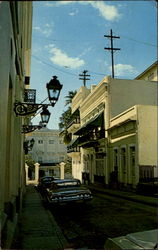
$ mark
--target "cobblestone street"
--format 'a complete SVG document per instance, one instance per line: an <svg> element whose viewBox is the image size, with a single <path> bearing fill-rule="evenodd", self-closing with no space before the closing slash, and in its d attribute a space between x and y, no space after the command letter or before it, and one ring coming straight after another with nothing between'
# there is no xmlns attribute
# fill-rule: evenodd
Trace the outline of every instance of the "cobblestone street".
<svg viewBox="0 0 158 250"><path fill-rule="evenodd" d="M99 249L103 249L105 242L108 237L116 237L124 235L130 233L154 229L157 228L158 223L157 218L157 208L126 200L105 195L106 194L95 194L93 201L86 204L77 204L58 207L57 209L51 209L52 213L54 216L64 235L70 244L70 246L76 248Z"/></svg>

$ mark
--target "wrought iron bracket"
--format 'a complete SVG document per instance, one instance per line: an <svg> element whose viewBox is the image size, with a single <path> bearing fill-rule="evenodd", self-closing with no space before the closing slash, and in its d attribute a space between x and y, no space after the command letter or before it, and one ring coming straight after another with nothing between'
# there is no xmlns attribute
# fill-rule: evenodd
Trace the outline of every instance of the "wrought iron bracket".
<svg viewBox="0 0 158 250"><path fill-rule="evenodd" d="M49 106L49 104L45 104L27 103L15 102L14 105L14 111L17 117L18 116L26 116L28 115L35 114L37 111L38 110L44 106L47 106L45 107Z"/></svg>
<svg viewBox="0 0 158 250"><path fill-rule="evenodd" d="M38 129L38 130L42 128L44 126L36 125L23 125L22 129L22 133L26 134L34 131Z"/></svg>

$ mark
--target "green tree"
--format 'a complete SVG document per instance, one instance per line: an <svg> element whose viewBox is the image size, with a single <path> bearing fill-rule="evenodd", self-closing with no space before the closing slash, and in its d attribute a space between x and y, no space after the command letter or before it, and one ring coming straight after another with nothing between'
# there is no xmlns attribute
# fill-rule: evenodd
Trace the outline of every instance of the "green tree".
<svg viewBox="0 0 158 250"><path fill-rule="evenodd" d="M26 163L29 167L29 173L28 174L31 179L32 177L32 173L36 172L35 171L35 165L34 167L35 162L32 158L30 154L26 155L25 156L25 161Z"/></svg>
<svg viewBox="0 0 158 250"><path fill-rule="evenodd" d="M63 112L60 118L59 117L60 122L59 124L59 128L61 132L60 131L60 136L64 137L63 138L63 142L66 144L69 144L71 140L71 135L72 134L68 133L67 128L68 124L70 121L71 113L71 109L70 105L72 102L73 97L76 95L77 91L69 91L67 97L66 95L65 99L66 97L65 106L68 106L67 110Z"/></svg>
<svg viewBox="0 0 158 250"><path fill-rule="evenodd" d="M65 105L66 106L71 105L73 97L76 95L77 91L76 90L74 91L69 91L68 94L65 98L66 98Z"/></svg>

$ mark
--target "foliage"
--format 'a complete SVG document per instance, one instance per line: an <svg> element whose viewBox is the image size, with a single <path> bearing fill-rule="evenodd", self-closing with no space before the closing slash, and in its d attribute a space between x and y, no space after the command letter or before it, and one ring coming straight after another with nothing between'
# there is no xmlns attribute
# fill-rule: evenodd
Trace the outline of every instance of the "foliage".
<svg viewBox="0 0 158 250"><path fill-rule="evenodd" d="M66 100L65 102L65 106L67 106L71 104L72 103L72 99L73 99L77 92L76 90L74 91L69 91L67 96L65 96Z"/></svg>
<svg viewBox="0 0 158 250"><path fill-rule="evenodd" d="M72 174L72 161L71 157L67 157L65 160L65 164L66 162L65 167L65 173L68 174Z"/></svg>
<svg viewBox="0 0 158 250"><path fill-rule="evenodd" d="M28 166L29 166L32 171L34 171L34 166L35 162L32 158L30 154L26 155L25 156L25 161Z"/></svg>
<svg viewBox="0 0 158 250"><path fill-rule="evenodd" d="M60 136L64 137L63 138L63 142L66 144L69 144L71 140L71 134L68 133L67 128L68 125L70 121L71 115L71 107L69 106L72 102L73 97L76 95L77 91L69 91L67 96L65 97L66 99L65 106L68 106L67 110L63 112L60 118L59 117L60 121L59 124L59 128L61 132L60 131Z"/></svg>
<svg viewBox="0 0 158 250"><path fill-rule="evenodd" d="M59 119L60 121L59 126L60 130L62 130L66 128L69 122L71 114L71 109L69 106L68 109L63 113L62 114L60 118Z"/></svg>

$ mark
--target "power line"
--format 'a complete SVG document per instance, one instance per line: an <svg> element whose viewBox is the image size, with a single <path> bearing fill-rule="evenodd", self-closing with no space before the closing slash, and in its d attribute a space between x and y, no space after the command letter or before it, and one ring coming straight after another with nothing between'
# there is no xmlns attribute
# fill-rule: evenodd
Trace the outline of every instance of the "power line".
<svg viewBox="0 0 158 250"><path fill-rule="evenodd" d="M55 69L56 70L61 72L64 73L76 76L78 75L68 72L67 72L63 70L57 68L48 63L45 62L36 56L32 55L32 57L34 57L37 61L41 61L42 63Z"/></svg>
<svg viewBox="0 0 158 250"><path fill-rule="evenodd" d="M147 45L148 46L158 47L157 46L157 45L149 43L145 41L142 41L134 39L131 37L125 36L121 34L121 37L125 38L134 42L135 42ZM40 38L40 39L53 41L60 42L66 42L71 43L75 41L72 40L68 40L70 41L66 40L62 40L47 38L39 36L37 36L33 35L33 39L35 37L36 38ZM151 2L154 4L157 4L153 2Z"/></svg>
<svg viewBox="0 0 158 250"><path fill-rule="evenodd" d="M54 68L54 69L62 72L63 73L71 75L78 77L78 75L76 74L71 73L57 68L46 62L42 60L38 57L34 55L31 56L34 58L39 62L39 61L46 65L48 65L50 67ZM95 75L101 75L105 76L105 74L95 72L91 71L89 72L91 72Z"/></svg>
<svg viewBox="0 0 158 250"><path fill-rule="evenodd" d="M135 42L144 44L150 46L157 47L157 45L151 44L147 42L140 41L126 36L121 35L121 37L122 37Z"/></svg>

